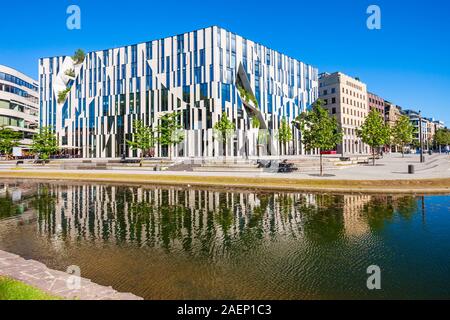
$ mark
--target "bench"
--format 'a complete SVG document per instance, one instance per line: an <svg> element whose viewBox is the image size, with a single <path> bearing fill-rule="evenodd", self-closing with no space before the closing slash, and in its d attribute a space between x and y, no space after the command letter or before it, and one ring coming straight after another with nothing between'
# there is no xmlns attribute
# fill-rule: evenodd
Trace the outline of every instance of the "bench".
<svg viewBox="0 0 450 320"><path fill-rule="evenodd" d="M40 159L36 160L32 163L37 164L45 164L49 163L49 160L43 160Z"/></svg>
<svg viewBox="0 0 450 320"><path fill-rule="evenodd" d="M125 164L139 164L140 162L140 160L130 159L122 159L120 162L120 163Z"/></svg>
<svg viewBox="0 0 450 320"><path fill-rule="evenodd" d="M280 163L279 164L278 172L281 173L290 173L298 170L293 163L288 163L286 160Z"/></svg>

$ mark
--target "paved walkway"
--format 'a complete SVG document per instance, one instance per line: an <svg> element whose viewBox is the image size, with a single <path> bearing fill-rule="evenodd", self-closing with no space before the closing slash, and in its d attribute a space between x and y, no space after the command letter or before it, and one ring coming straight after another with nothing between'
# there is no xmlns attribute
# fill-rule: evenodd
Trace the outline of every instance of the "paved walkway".
<svg viewBox="0 0 450 320"><path fill-rule="evenodd" d="M26 260L16 255L0 250L0 275L21 281L27 284L40 289L52 295L71 300L143 300L141 298L129 293L120 293L110 287L103 286L93 283L89 280L84 278L78 278L80 281L73 281L74 277L67 273L50 269L43 264L33 260ZM79 289L72 289L74 283L80 284Z"/></svg>
<svg viewBox="0 0 450 320"><path fill-rule="evenodd" d="M0 177L3 172L19 172L24 174L28 172L59 172L88 174L139 175L155 175L159 176L164 175L168 176L172 175L176 176L233 177L246 177L253 178L257 177L266 178L303 179L319 180L317 179L334 180L401 180L424 179L450 178L450 156L437 154L430 156L426 156L426 163L421 164L418 155L405 155L404 159L400 154L390 154L381 159L376 161L376 166L368 165L361 165L339 168L325 169L325 177L318 177L319 168L309 170L305 172L290 173L258 172L207 172L159 171L155 172L150 170L141 169L138 167L123 169L97 170L64 170L42 166L38 166L31 168L0 167ZM408 167L409 163L415 165L416 174L408 174Z"/></svg>

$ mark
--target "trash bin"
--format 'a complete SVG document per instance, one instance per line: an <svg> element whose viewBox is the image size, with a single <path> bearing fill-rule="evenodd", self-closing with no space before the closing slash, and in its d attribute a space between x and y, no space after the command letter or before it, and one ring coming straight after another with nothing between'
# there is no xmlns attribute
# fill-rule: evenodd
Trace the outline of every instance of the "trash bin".
<svg viewBox="0 0 450 320"><path fill-rule="evenodd" d="M432 154L432 150L429 150L428 153L431 157Z"/></svg>
<svg viewBox="0 0 450 320"><path fill-rule="evenodd" d="M414 165L409 165L408 168L408 174L413 174L415 173L415 169Z"/></svg>

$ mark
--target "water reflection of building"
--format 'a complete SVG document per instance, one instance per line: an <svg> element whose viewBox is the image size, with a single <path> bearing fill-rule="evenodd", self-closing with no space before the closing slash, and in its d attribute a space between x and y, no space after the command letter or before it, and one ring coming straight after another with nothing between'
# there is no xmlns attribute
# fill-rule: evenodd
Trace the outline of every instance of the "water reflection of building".
<svg viewBox="0 0 450 320"><path fill-rule="evenodd" d="M23 224L31 220L35 217L35 212L32 201L36 192L36 184L21 184L5 181L0 183L0 221L7 219L8 220L17 216L18 219L10 222L13 223ZM5 230L4 228L0 228L0 242L2 238L2 235Z"/></svg>
<svg viewBox="0 0 450 320"><path fill-rule="evenodd" d="M368 222L364 215L364 207L371 201L372 197L369 195L343 195L343 214L345 234L348 236L358 236L366 234L370 231L369 227Z"/></svg>
<svg viewBox="0 0 450 320"><path fill-rule="evenodd" d="M265 243L264 241L284 237L294 241L303 240L329 243L346 237L361 236L384 227L386 222L392 219L395 214L409 219L416 210L416 197L373 196L259 192L243 192L193 189L102 185L84 184L69 185L46 183L37 183L29 190L37 190L32 197L32 206L37 214L38 232L52 240L51 244L58 248L63 246L66 241L87 241L100 244L105 243L130 244L160 248L167 250L181 250L198 255L223 255L231 248L235 250L249 250ZM8 212L10 216L18 213Z"/></svg>
<svg viewBox="0 0 450 320"><path fill-rule="evenodd" d="M162 246L168 248L203 247L217 240L222 243L241 237L245 234L262 238L268 237L272 234L287 233L293 236L299 235L301 231L301 214L295 210L295 200L304 196L300 194L262 194L246 192L241 193L192 189L187 190L178 188L160 189L86 184L88 185L42 185L39 190L39 198L44 200L45 204L54 203L53 208L44 206L44 210L40 210L40 232L45 233L52 233L75 239L83 238L98 241L114 240L118 242L134 242L155 246Z"/></svg>

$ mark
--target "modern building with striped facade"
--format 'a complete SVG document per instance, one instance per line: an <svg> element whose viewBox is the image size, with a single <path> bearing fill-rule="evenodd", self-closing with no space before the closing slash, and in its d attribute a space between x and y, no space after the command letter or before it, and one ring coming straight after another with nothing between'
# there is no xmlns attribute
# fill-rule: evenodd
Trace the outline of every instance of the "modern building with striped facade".
<svg viewBox="0 0 450 320"><path fill-rule="evenodd" d="M21 141L21 147L26 148L30 146L32 137L37 131L39 115L38 102L38 83L28 76L16 70L0 64L0 126L8 127L21 133L23 137Z"/></svg>
<svg viewBox="0 0 450 320"><path fill-rule="evenodd" d="M58 135L62 148L77 150L82 157L115 158L122 156L137 157L139 153L130 149L125 140L132 140L133 120L142 120L147 125L156 128L161 115L175 111L180 113L179 121L184 130L184 141L175 147L170 154L180 157L217 157L223 154L221 148L223 144L216 139L213 128L224 111L235 124L236 131L226 150L226 156L251 156L261 152L272 155L279 155L280 144L276 139L278 128L283 118L290 122L318 98L318 69L219 27L214 26L170 37L123 47L88 53L82 63L75 64L71 57L63 56L40 59L39 66L40 82L41 126L53 126ZM289 154L302 154L298 128L293 128L293 139L288 148ZM155 156L165 156L169 154L167 146L156 146ZM270 138L261 143L261 130L267 130ZM68 91L67 98L59 102L58 96L64 90ZM262 143L263 151L258 151Z"/></svg>

